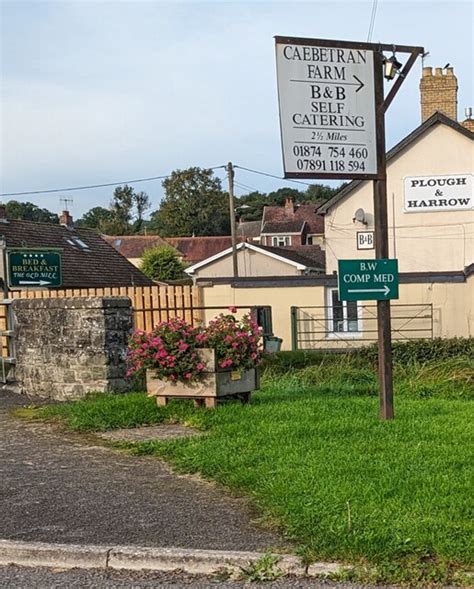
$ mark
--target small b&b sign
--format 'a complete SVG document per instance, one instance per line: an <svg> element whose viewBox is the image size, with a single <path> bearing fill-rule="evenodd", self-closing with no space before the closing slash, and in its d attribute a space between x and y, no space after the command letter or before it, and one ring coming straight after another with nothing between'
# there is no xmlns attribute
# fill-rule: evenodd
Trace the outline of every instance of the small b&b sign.
<svg viewBox="0 0 474 589"><path fill-rule="evenodd" d="M356 236L357 240L357 250L370 250L375 248L375 240L374 231L359 231Z"/></svg>

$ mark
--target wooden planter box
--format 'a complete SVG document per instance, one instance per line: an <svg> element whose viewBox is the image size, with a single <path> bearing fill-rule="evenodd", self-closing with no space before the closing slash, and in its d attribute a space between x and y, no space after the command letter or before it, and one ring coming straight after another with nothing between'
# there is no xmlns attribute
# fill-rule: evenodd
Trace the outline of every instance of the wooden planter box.
<svg viewBox="0 0 474 589"><path fill-rule="evenodd" d="M249 402L251 392L259 388L259 374L258 369L251 369L240 372L220 369L216 367L215 349L200 349L199 354L202 361L206 363L208 371L202 373L198 380L189 383L160 380L154 377L153 370L147 370L146 377L147 390L148 396L156 396L158 405L163 406L167 404L169 398L186 398L194 400L196 406L216 407L219 398L228 397L237 397L244 403Z"/></svg>

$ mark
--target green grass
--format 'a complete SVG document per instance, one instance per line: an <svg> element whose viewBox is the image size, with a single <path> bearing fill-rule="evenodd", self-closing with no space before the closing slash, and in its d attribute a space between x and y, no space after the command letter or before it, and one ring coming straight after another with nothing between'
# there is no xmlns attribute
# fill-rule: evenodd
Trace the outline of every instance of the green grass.
<svg viewBox="0 0 474 589"><path fill-rule="evenodd" d="M196 410L188 402L176 402L158 410L153 401L138 393L124 396L103 396L71 404L43 407L34 412L36 417L50 419L59 418L73 428L87 431L172 420L185 422L207 431L205 436L166 442L133 444L133 453L163 456L184 472L198 472L235 490L249 495L268 522L278 523L286 535L298 544L306 559L334 559L362 564L363 578L373 581L395 581L423 585L453 582L456 571L472 567L473 539L472 462L474 406L469 399L473 391L473 362L465 357L436 363L397 366L395 372L396 393L394 421L383 422L378 419L377 385L374 373L345 358L285 373L269 368L262 391L254 396L250 406L228 403L213 411Z"/></svg>

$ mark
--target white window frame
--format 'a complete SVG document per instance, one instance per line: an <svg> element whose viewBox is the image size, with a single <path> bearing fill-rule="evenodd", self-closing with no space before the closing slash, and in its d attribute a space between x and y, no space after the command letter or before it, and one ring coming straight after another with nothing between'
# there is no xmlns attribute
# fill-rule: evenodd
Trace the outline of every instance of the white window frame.
<svg viewBox="0 0 474 589"><path fill-rule="evenodd" d="M275 236L272 236L272 247L281 247L290 246L291 244L291 236L287 235L279 235ZM284 240L282 244L278 243L280 240Z"/></svg>
<svg viewBox="0 0 474 589"><path fill-rule="evenodd" d="M347 301L341 301L343 308L343 331L333 331L333 323L334 317L333 317L332 294L334 291L338 292L337 288L332 287L327 289L326 293L327 305L327 338L330 339L357 339L363 337L362 310L362 306L360 301L356 301L357 305L357 323L358 331L348 331L347 306Z"/></svg>

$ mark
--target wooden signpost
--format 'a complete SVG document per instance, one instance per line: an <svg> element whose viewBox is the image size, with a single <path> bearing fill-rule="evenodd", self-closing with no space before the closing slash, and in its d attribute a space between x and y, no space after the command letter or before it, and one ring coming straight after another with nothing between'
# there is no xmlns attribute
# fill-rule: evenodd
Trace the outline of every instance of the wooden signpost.
<svg viewBox="0 0 474 589"><path fill-rule="evenodd" d="M418 56L424 53L423 47L401 46L319 39L310 39L275 36L279 103L284 173L284 178L339 179L373 180L374 187L375 256L378 262L389 261L385 136L385 113ZM383 420L394 418L392 371L390 297L373 296L377 301L380 401L380 414ZM393 74L395 66L398 76L384 98L384 69L387 65ZM406 53L410 55L404 66L395 59L395 53ZM392 80L395 76L387 73L386 78ZM393 53L388 59L383 51Z"/></svg>

